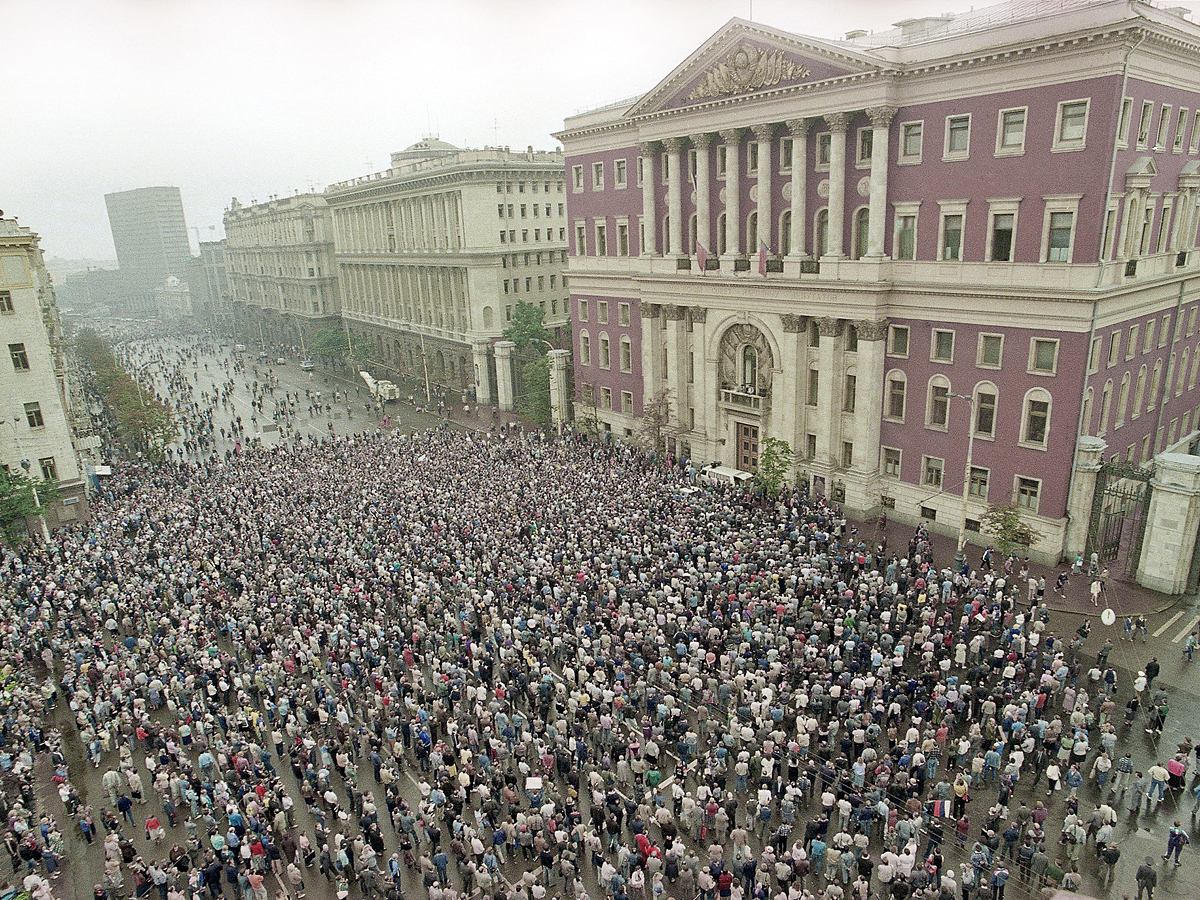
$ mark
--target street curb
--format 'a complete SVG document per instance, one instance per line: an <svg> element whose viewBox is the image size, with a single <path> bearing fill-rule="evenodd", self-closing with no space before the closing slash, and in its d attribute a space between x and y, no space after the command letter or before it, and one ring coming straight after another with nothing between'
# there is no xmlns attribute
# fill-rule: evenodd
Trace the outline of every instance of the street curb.
<svg viewBox="0 0 1200 900"><path fill-rule="evenodd" d="M1150 616L1160 614L1170 609L1182 601L1187 595L1181 594L1167 599L1158 606L1149 610L1139 611L1140 615ZM1072 607L1053 605L1047 603L1046 607L1049 611L1070 614L1098 616L1098 613L1091 612L1087 609L1077 609ZM1090 607L1093 611L1096 607Z"/></svg>

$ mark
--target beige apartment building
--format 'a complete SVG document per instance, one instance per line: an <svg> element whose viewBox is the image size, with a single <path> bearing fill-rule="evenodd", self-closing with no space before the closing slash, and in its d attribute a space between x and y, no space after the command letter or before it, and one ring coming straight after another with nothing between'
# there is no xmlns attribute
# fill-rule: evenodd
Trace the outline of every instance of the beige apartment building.
<svg viewBox="0 0 1200 900"><path fill-rule="evenodd" d="M420 376L427 366L431 381L455 390L474 391L479 402L499 401L506 408L513 403L508 345L500 346L498 380L496 345L520 300L541 306L549 329L561 329L565 337L569 319L566 276L567 226L562 153L503 148L465 149L428 137L393 156L388 170L329 186L324 195L331 211L343 319L350 332L374 345L383 370L399 375Z"/></svg>

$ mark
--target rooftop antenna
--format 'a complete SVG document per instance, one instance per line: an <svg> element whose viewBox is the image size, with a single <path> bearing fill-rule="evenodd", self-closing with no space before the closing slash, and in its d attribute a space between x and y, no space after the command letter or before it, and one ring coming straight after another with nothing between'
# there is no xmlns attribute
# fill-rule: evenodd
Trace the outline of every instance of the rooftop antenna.
<svg viewBox="0 0 1200 900"><path fill-rule="evenodd" d="M749 0L749 21L754 22L753 5L753 0Z"/></svg>

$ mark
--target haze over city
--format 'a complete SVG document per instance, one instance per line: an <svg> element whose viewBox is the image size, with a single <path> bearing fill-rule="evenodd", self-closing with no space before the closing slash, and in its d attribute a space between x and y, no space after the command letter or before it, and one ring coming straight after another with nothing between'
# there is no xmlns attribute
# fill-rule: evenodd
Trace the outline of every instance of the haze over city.
<svg viewBox="0 0 1200 900"><path fill-rule="evenodd" d="M436 2L120 2L5 3L3 8L6 69L20 89L9 92L5 107L22 138L5 147L0 175L0 208L40 231L48 255L61 258L115 259L102 195L147 185L179 185L189 226L205 241L221 235L221 215L233 195L244 203L316 188L386 168L389 155L431 132L458 146L552 149L565 115L647 91L734 15L823 38L838 38L851 29L879 30L907 17L964 11L980 4L963 0L857 0L836 4L799 0L616 0L601 7L579 2L464 0Z"/></svg>

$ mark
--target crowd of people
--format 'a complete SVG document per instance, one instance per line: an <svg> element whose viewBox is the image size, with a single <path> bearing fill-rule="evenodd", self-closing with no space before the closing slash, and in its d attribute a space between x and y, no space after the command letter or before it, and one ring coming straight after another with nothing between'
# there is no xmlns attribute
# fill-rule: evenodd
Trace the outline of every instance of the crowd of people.
<svg viewBox="0 0 1200 900"><path fill-rule="evenodd" d="M202 344L158 352L189 423L169 460L123 464L94 496L91 522L0 553L3 690L0 772L11 880L39 900L59 897L62 871L96 864L95 900L158 894L161 900L327 896L603 900L961 900L1112 882L1122 853L1114 831L1125 816L1195 816L1200 794L1191 739L1174 749L1140 737L1166 721L1169 700L1153 664L1126 685L1087 626L1062 634L1026 564L1015 558L972 572L935 559L923 528L898 548L861 533L826 499L791 490L770 499L747 487L696 487L690 464L619 445L512 430L294 438L271 450L217 442L234 384L254 376L231 361L207 363ZM1161 866L1148 859L1135 875L1139 898L1178 863L1189 834L1176 821ZM251 394L264 416L305 405L260 381ZM190 387L205 364L227 365L227 387L211 393Z"/></svg>

